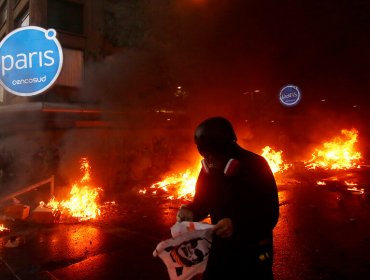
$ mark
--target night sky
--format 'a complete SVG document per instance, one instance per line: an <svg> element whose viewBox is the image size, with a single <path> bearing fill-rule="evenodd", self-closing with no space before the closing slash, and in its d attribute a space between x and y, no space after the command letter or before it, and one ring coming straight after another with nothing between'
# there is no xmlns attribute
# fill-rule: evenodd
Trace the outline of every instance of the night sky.
<svg viewBox="0 0 370 280"><path fill-rule="evenodd" d="M267 0L259 1L231 0L182 0L172 1L160 0L151 2L143 1L116 1L117 5L114 9L116 18L109 27L123 44L126 52L139 49L151 50L158 61L156 75L160 79L184 85L193 90L204 87L211 88L221 88L229 92L244 92L254 89L260 89L277 94L280 88L288 83L295 83L304 90L306 102L324 99L331 102L348 104L348 98L354 105L368 99L370 66L370 2L361 0L317 1L288 0L278 1Z"/></svg>
<svg viewBox="0 0 370 280"><path fill-rule="evenodd" d="M208 51L208 57L203 57L207 62L209 69L218 69L228 82L235 85L242 90L255 87L261 87L271 91L278 91L285 83L295 83L305 91L305 99L311 101L325 99L329 102L346 103L350 100L356 104L368 99L369 86L368 79L370 72L370 5L368 1L218 1L214 3L203 1L203 8L199 3L198 8L206 13L204 26L198 26L204 33L203 42Z"/></svg>
<svg viewBox="0 0 370 280"><path fill-rule="evenodd" d="M223 51L232 53L230 58L240 62L236 65L242 71L249 72L253 69L249 82L257 84L264 84L271 89L290 82L295 83L306 90L316 98L323 96L329 99L335 98L337 102L346 101L348 96L356 100L362 100L368 91L368 79L370 67L370 4L366 1L304 1L260 1L256 4L250 4L246 1L236 1L232 13L220 22L220 30L217 34L217 40L223 42L227 33L230 40Z"/></svg>
<svg viewBox="0 0 370 280"><path fill-rule="evenodd" d="M175 1L160 0L156 1L115 1L118 6L114 9L116 19L111 26L116 40L124 43L124 51L114 56L109 66L106 60L102 65L93 64L86 72L88 85L85 89L87 94L104 92L102 102L110 106L125 105L135 111L155 107L170 107L177 103L165 98L173 95L179 85L188 93L187 100L181 102L177 109L184 110L197 122L204 117L217 114L231 118L234 123L247 121L253 125L248 127L254 133L276 135L283 131L290 134L289 139L303 144L328 138L338 134L342 128L356 127L360 132L363 144L370 138L370 130L367 125L367 120L370 116L370 85L368 81L370 76L370 2L357 0L319 1L286 0L280 1L265 0L259 1L231 0L179 0ZM302 100L296 107L288 108L279 103L278 92L287 84L296 84L302 91ZM122 102L118 102L117 91L120 97Z"/></svg>

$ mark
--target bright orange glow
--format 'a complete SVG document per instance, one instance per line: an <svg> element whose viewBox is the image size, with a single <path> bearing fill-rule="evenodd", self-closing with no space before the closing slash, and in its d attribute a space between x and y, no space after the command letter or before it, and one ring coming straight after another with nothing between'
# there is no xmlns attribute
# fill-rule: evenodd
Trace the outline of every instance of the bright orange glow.
<svg viewBox="0 0 370 280"><path fill-rule="evenodd" d="M348 181L344 181L345 185L350 186L357 186L358 184L354 182Z"/></svg>
<svg viewBox="0 0 370 280"><path fill-rule="evenodd" d="M58 201L53 198L47 203L46 207L52 208L55 213L59 212L63 216L68 216L76 218L80 221L88 220L97 218L100 214L98 202L99 195L102 190L101 188L93 187L91 184L91 178L90 173L91 167L87 159L88 158L81 158L81 166L80 168L83 173L82 178L77 182L73 184L70 193L70 197L68 200ZM42 205L43 201L39 204Z"/></svg>
<svg viewBox="0 0 370 280"><path fill-rule="evenodd" d="M165 177L163 180L153 184L149 188L145 188L138 191L141 194L146 194L149 192L152 194L158 194L159 190L165 193L167 199L179 199L190 200L194 197L195 189L195 185L201 168L200 159L199 161L191 167L183 171L176 172Z"/></svg>
<svg viewBox="0 0 370 280"><path fill-rule="evenodd" d="M0 232L9 231L8 227L7 229L3 224L0 224Z"/></svg>
<svg viewBox="0 0 370 280"><path fill-rule="evenodd" d="M282 151L276 151L271 148L272 147L267 146L262 149L262 154L261 154L267 161L273 173L282 172L287 169L289 168L289 164L284 164L282 157Z"/></svg>
<svg viewBox="0 0 370 280"><path fill-rule="evenodd" d="M192 166L184 171L180 170L176 172L164 177L164 179L151 185L149 188L144 188L139 190L138 193L144 195L149 194L153 195L157 195L163 193L166 198L173 200L178 199L189 200L189 201L193 199L195 192L195 187L198 176L201 169L201 159L198 159ZM281 156L283 151L276 152L268 146L263 149L263 155L268 162L273 172L281 172L287 169L289 166L288 164L284 164Z"/></svg>
<svg viewBox="0 0 370 280"><path fill-rule="evenodd" d="M365 192L365 190L363 188L359 189L355 186L351 186L353 187L348 187L347 190L352 192L360 194L364 194Z"/></svg>
<svg viewBox="0 0 370 280"><path fill-rule="evenodd" d="M322 181L317 181L316 184L321 186L326 185L326 182Z"/></svg>
<svg viewBox="0 0 370 280"><path fill-rule="evenodd" d="M344 128L341 132L341 136L335 137L332 141L324 143L321 148L316 148L312 155L312 159L305 163L307 168L310 169L322 168L327 169L345 169L358 167L362 158L361 153L355 150L355 143L357 142L358 132L356 129L346 130Z"/></svg>

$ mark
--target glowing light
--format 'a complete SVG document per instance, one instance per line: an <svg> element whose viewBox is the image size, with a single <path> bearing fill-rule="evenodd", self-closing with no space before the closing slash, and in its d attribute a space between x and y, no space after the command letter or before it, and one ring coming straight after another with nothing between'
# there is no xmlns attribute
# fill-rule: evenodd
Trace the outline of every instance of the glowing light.
<svg viewBox="0 0 370 280"><path fill-rule="evenodd" d="M261 154L267 161L273 173L282 172L287 169L289 168L289 164L284 164L282 157L282 151L276 151L271 148L272 147L267 146L262 149L262 154Z"/></svg>
<svg viewBox="0 0 370 280"><path fill-rule="evenodd" d="M345 169L358 167L362 158L361 153L355 150L354 144L357 142L358 132L356 129L346 130L344 129L340 131L342 135L338 137L335 137L332 141L324 143L321 148L316 148L312 156L311 160L305 163L306 168L311 169L321 168L328 169Z"/></svg>
<svg viewBox="0 0 370 280"><path fill-rule="evenodd" d="M8 227L7 229L3 224L0 224L0 232L4 232L9 231Z"/></svg>
<svg viewBox="0 0 370 280"><path fill-rule="evenodd" d="M83 173L82 178L77 182L73 184L70 193L70 197L68 200L58 201L53 197L45 206L51 208L55 214L60 213L61 217L66 216L70 216L79 220L80 221L88 220L97 218L100 214L99 206L97 202L99 197L99 195L102 190L101 188L93 187L91 184L91 177L90 173L91 167L87 159L88 158L81 158L81 165L80 169ZM44 202L40 202L40 206L44 206Z"/></svg>
<svg viewBox="0 0 370 280"><path fill-rule="evenodd" d="M358 184L354 182L348 181L344 181L345 185L350 186L357 186Z"/></svg>
<svg viewBox="0 0 370 280"><path fill-rule="evenodd" d="M358 188L354 186L355 187L348 187L347 190L358 194L364 194L365 192L365 190L363 188L359 189Z"/></svg>
<svg viewBox="0 0 370 280"><path fill-rule="evenodd" d="M193 167L189 168L184 171L179 171L174 173L167 176L161 181L154 183L150 187L139 190L139 194L153 194L164 193L167 199L173 200L177 199L190 200L194 197L195 191L195 187L198 175L201 168L200 160L198 160L199 163L193 165Z"/></svg>

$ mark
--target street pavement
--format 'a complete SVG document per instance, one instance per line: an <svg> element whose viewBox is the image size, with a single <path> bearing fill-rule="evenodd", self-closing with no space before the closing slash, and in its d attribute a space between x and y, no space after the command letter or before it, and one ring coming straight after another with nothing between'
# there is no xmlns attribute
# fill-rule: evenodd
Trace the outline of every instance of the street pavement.
<svg viewBox="0 0 370 280"><path fill-rule="evenodd" d="M0 279L32 280L55 279L78 280L87 279L164 280L169 279L165 266L159 258L155 258L152 254L158 242L170 237L170 228L175 220L175 215L180 202L167 200L163 198L127 194L123 194L117 199L118 205L114 211L106 212L101 219L93 222L73 223L62 223L50 225L38 224L27 221L11 223L12 231L10 235L3 235L0 241ZM280 218L275 230L274 242L275 249L274 270L275 280L360 279L370 279L370 203L360 195L337 193L318 186L296 183L288 185L279 185L280 211ZM16 248L9 248L4 246L11 235L24 237L25 244Z"/></svg>

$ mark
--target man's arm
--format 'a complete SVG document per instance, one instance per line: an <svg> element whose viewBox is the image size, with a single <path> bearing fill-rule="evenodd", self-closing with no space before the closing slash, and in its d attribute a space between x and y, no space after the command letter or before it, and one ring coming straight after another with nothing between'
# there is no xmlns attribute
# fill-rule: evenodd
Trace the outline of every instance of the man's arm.
<svg viewBox="0 0 370 280"><path fill-rule="evenodd" d="M202 171L201 171L198 177L196 185L195 194L192 202L187 205L183 206L184 212L189 211L191 211L193 221L200 221L204 219L208 216L207 204L206 181L206 177L207 175ZM178 214L178 216L181 215L181 207ZM184 214L188 216L189 213Z"/></svg>

